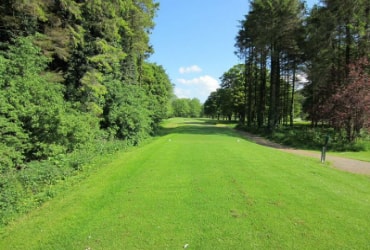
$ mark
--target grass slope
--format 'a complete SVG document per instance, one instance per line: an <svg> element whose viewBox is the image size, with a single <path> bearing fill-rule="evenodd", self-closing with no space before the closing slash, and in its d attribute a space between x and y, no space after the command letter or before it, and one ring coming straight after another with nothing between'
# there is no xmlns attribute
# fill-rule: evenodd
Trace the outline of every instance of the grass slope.
<svg viewBox="0 0 370 250"><path fill-rule="evenodd" d="M315 160L288 154L251 143L239 137L231 129L208 124L201 120L184 120L178 119L167 125L166 134L149 144L119 156L84 182L7 227L2 229L0 235L0 249L182 249L186 243L190 249L368 249L370 245L370 182L368 177L354 175L324 167ZM178 127L174 122L181 123Z"/></svg>

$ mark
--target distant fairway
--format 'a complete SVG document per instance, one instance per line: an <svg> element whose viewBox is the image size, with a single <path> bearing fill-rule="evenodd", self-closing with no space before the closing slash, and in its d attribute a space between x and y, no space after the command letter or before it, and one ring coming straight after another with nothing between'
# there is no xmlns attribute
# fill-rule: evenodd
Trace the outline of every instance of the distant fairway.
<svg viewBox="0 0 370 250"><path fill-rule="evenodd" d="M174 249L237 249L370 249L370 177L351 174L324 167L317 160L293 155L254 144L242 138L230 128L219 126L207 120L173 119L166 123L164 134L149 144L119 155L108 165L103 167L82 183L63 193L40 208L0 231L0 249Z"/></svg>

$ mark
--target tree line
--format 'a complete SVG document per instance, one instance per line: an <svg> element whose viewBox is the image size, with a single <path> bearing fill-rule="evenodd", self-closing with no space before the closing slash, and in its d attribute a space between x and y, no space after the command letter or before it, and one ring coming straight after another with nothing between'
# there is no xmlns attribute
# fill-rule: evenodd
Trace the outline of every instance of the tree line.
<svg viewBox="0 0 370 250"><path fill-rule="evenodd" d="M201 117L203 114L203 106L198 98L176 98L172 100L172 108L170 113L172 117L180 117L189 118L187 117L196 118Z"/></svg>
<svg viewBox="0 0 370 250"><path fill-rule="evenodd" d="M361 130L370 126L369 58L370 54L370 4L368 0L345 1L337 0L323 0L308 11L303 1L295 0L253 0L250 4L250 11L240 23L240 29L236 38L236 53L245 63L235 66L221 76L221 87L210 95L204 105L205 113L214 117L222 115L230 119L232 115L236 116L241 123L250 127L265 128L272 133L278 126L285 124L293 125L293 121L297 114L297 94L301 102L303 94L303 109L314 127L323 124L329 125L338 131L345 131L347 140L352 141L360 134ZM308 80L297 90L298 76L305 76Z"/></svg>
<svg viewBox="0 0 370 250"><path fill-rule="evenodd" d="M61 154L70 153L86 144L104 140L123 139L135 145L156 131L161 120L167 117L173 93L173 87L163 67L146 60L153 51L149 41L149 35L154 26L153 20L159 5L151 0L123 0L111 1L91 0L87 1L73 0L38 1L5 0L0 3L0 167L1 173L20 168L27 162L46 159Z"/></svg>

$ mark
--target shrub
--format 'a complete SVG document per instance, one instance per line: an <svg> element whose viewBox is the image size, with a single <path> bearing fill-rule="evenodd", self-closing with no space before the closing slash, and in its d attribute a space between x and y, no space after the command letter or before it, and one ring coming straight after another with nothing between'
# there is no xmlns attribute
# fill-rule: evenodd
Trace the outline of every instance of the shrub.
<svg viewBox="0 0 370 250"><path fill-rule="evenodd" d="M9 172L5 174L0 174L0 191L1 189L0 196L0 223L5 224L14 218L19 211L21 206L21 199L25 196L24 191L19 181L18 181L14 172Z"/></svg>

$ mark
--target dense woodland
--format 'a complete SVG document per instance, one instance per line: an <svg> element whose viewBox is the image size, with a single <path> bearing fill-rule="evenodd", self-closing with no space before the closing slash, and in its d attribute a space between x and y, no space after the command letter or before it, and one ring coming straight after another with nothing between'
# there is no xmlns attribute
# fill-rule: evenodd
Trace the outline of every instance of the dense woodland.
<svg viewBox="0 0 370 250"><path fill-rule="evenodd" d="M153 50L149 42L149 35L154 26L153 19L159 6L153 0L120 0L114 1L48 0L42 1L2 0L0 6L0 187L2 191L0 199L0 218L3 223L8 212L18 208L23 196L39 193L41 185L50 186L58 180L66 177L83 165L83 155L74 155L74 160L68 160L67 155L80 151L104 152L106 142L121 140L126 144L135 145L156 132L160 121L168 116L170 102L173 97L173 87L165 71L161 66L151 63L146 60ZM43 198L34 198L37 203Z"/></svg>
<svg viewBox="0 0 370 250"><path fill-rule="evenodd" d="M97 140L121 139L128 140L135 144L155 131L160 121L167 116L169 102L173 95L170 80L162 67L145 61L153 51L149 43L149 34L154 25L153 18L159 5L150 0L88 1L61 0L57 1L40 1L4 0L0 7L0 40L1 44L0 65L1 104L0 117L0 158L2 171L11 168L21 168L24 162L43 159L60 154L71 152L82 145Z"/></svg>
<svg viewBox="0 0 370 250"><path fill-rule="evenodd" d="M250 11L240 23L240 29L236 39L237 55L246 63L232 67L221 78L221 88L211 94L205 103L205 113L209 116L231 118L235 117L248 127L266 128L270 132L283 125L293 125L293 121L300 116L299 102L302 102L303 109L313 126L324 125L329 126L340 132L344 132L347 141L354 141L363 130L370 127L370 84L369 75L370 37L370 0L345 1L341 0L322 0L310 10L305 7L304 2L297 0L253 0L250 5ZM307 78L304 83L300 82L299 76Z"/></svg>

